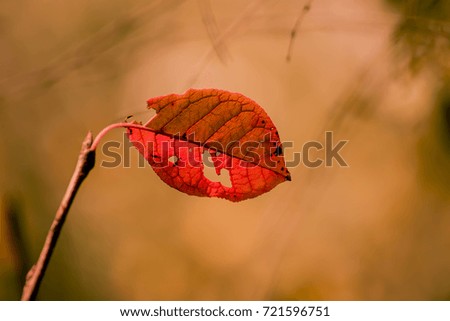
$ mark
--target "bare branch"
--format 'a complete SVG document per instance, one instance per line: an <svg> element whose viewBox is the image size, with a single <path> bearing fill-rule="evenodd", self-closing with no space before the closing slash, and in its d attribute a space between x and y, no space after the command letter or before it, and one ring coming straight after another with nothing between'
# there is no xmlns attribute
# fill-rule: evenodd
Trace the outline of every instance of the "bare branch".
<svg viewBox="0 0 450 321"><path fill-rule="evenodd" d="M56 214L46 238L44 245L37 262L29 271L26 277L26 281L23 290L21 300L26 301L35 300L41 283L65 221L72 203L82 183L89 173L94 168L95 162L95 151L100 141L110 129L121 128L135 128L143 130L154 131L150 128L134 123L116 123L106 127L93 139L92 134L89 132L84 140L74 172Z"/></svg>
<svg viewBox="0 0 450 321"><path fill-rule="evenodd" d="M83 142L82 147L75 170L62 200L57 211L54 219L46 238L44 245L37 262L30 270L27 275L25 285L23 289L21 300L35 300L41 283L50 260L52 254L72 203L81 184L95 164L95 150L91 149L92 141L92 134L89 132Z"/></svg>

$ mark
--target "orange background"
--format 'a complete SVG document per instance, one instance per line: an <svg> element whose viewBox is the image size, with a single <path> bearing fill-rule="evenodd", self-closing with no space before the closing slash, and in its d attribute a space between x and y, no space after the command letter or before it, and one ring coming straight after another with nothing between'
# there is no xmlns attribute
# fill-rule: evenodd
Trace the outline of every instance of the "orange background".
<svg viewBox="0 0 450 321"><path fill-rule="evenodd" d="M301 13L306 2L290 0L276 1L104 1L1 1L0 7L0 194L4 200L0 217L0 299L19 299L24 274L38 255L56 209L72 173L83 138L88 130L95 132L132 114L138 119L148 119L145 101L152 96L183 92L190 88L219 88L242 93L262 105L276 125L283 141L293 141L294 147L286 150L287 161L309 140L324 141L325 131L333 131L336 140L350 140L341 153L350 167L290 168L293 182L285 182L263 196L236 204L224 200L190 197L163 184L149 166L138 168L138 151L131 150L131 168L94 168L76 198L38 297L47 300L198 300L274 300L285 299L344 300L448 300L450 296L450 116L449 27L450 6L448 1L313 1L309 12ZM290 62L286 61L291 30L300 17ZM122 140L121 129L108 134L105 140ZM97 153L97 166L105 157Z"/></svg>

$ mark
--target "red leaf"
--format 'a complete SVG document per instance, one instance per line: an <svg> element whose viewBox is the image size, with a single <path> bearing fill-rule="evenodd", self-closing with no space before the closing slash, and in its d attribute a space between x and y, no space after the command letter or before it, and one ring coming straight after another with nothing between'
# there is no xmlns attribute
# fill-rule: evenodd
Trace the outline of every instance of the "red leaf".
<svg viewBox="0 0 450 321"><path fill-rule="evenodd" d="M215 89L191 89L181 96L175 94L148 99L148 109L155 109L157 114L144 125L153 131L130 128L128 134L129 139L149 163L161 179L172 187L191 195L225 198L232 201L239 201L257 196L270 190L283 181L290 180L290 175L286 168L282 151L282 147L277 130L269 117L259 105L243 95ZM227 187L218 182L213 182L204 176L203 152L208 150L218 175L223 170L229 170L232 187Z"/></svg>

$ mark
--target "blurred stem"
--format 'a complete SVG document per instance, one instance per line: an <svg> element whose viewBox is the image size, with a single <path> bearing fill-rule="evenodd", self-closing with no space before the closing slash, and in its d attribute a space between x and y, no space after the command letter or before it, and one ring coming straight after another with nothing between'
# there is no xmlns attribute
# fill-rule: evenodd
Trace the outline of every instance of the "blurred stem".
<svg viewBox="0 0 450 321"><path fill-rule="evenodd" d="M19 290L26 275L29 264L29 257L23 232L23 227L21 223L21 210L18 199L12 195L8 194L3 197L3 208L7 231L7 235L9 236L11 249L14 261L16 267Z"/></svg>
<svg viewBox="0 0 450 321"><path fill-rule="evenodd" d="M105 136L108 131L115 128L134 128L149 131L154 131L149 128L135 123L116 123L106 127L93 139L92 134L89 132L83 142L76 167L56 214L46 238L44 245L37 262L30 270L27 275L25 284L23 290L21 300L27 301L36 299L38 291L56 244L72 203L82 183L89 173L94 168L95 162L95 152L100 140Z"/></svg>
<svg viewBox="0 0 450 321"><path fill-rule="evenodd" d="M298 29L301 25L303 21L306 14L310 11L313 1L314 0L308 0L302 7L293 27L291 30L290 39L289 43L286 57L286 61L289 62L291 59L295 41Z"/></svg>

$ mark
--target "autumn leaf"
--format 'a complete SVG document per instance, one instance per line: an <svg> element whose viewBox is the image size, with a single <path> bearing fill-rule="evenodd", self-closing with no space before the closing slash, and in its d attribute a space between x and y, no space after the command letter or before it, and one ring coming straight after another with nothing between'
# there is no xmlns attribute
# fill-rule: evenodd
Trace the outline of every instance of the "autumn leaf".
<svg viewBox="0 0 450 321"><path fill-rule="evenodd" d="M269 191L280 183L291 178L284 161L282 144L274 124L264 110L255 102L241 94L215 89L191 89L182 95L174 94L148 99L148 108L156 110L156 115L143 125L150 129L128 128L128 137L133 144L146 159L160 178L169 185L185 193L192 195L223 198L233 201L239 201L255 197ZM232 186L228 187L208 179L204 174L204 166L203 155L206 151L210 153L213 164L218 175L224 170L228 170Z"/></svg>

